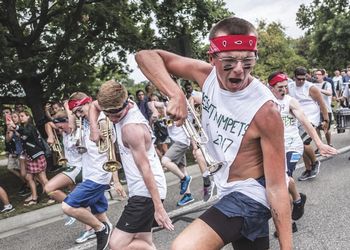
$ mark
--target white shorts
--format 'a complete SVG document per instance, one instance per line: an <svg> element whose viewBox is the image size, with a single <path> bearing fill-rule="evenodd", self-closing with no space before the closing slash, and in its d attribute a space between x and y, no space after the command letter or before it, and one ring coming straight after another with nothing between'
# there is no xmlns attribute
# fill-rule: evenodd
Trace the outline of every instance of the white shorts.
<svg viewBox="0 0 350 250"><path fill-rule="evenodd" d="M67 166L67 168L61 173L69 177L73 182L75 184L82 182L82 167L71 166Z"/></svg>

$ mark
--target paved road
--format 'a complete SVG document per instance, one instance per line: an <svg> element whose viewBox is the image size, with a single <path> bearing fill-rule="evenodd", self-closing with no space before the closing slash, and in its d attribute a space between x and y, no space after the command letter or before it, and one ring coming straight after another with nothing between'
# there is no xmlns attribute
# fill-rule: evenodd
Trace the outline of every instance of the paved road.
<svg viewBox="0 0 350 250"><path fill-rule="evenodd" d="M350 249L350 234L348 233L350 228L350 196L349 192L350 188L350 162L348 159L350 153L347 152L322 162L320 174L315 179L304 182L297 182L300 191L306 193L308 198L304 217L297 222L299 231L294 234L294 243L295 249L309 250L319 250ZM25 226L15 230L8 234L0 234L0 249L6 250L29 249L95 249L95 241L93 240L81 245L75 245L74 241L82 227L81 223L76 223L69 227L63 227L63 215L38 223L34 226ZM197 217L201 212L192 212L197 209L206 205L202 202L198 202L191 205L191 213L176 217L178 220L175 224L176 231L170 232L162 230L154 233L154 238L156 246L161 250L169 249L170 243L188 224L193 219ZM178 192L179 192L177 180L174 179L168 183L168 197L165 203L166 209L173 215L179 212L175 204L179 198ZM191 171L196 173L195 177L190 186L197 201L201 199L201 187L202 183L196 168L192 166ZM112 222L116 222L126 201L119 201L111 204L108 215ZM348 131L346 134L335 135L334 145L338 148L343 148L349 145L350 135ZM273 224L270 227L271 241L270 239L271 249L279 249L277 240L273 238L272 234L274 231ZM303 169L298 169L294 175L298 177ZM232 249L229 245L223 249ZM1 227L7 226L0 223ZM2 227L0 231L6 231ZM184 210L190 210L185 207Z"/></svg>

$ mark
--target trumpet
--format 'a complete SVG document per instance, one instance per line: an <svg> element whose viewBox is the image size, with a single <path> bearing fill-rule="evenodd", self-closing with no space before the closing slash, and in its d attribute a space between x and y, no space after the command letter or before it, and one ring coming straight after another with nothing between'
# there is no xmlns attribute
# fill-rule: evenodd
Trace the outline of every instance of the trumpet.
<svg viewBox="0 0 350 250"><path fill-rule="evenodd" d="M79 119L76 119L76 128L74 136L76 140L76 147L79 154L82 154L87 152L87 147L86 149L85 142L83 136L83 126L82 117L79 117Z"/></svg>
<svg viewBox="0 0 350 250"><path fill-rule="evenodd" d="M53 151L57 152L59 157L58 161L57 159L57 163L59 166L63 166L67 164L68 160L65 158L63 149L62 148L61 144L59 140L55 129L53 129L54 140L54 144L51 145Z"/></svg>
<svg viewBox="0 0 350 250"><path fill-rule="evenodd" d="M194 140L198 148L200 149L207 164L207 170L209 174L209 175L213 175L215 173L219 170L220 170L224 163L216 161L209 153L206 147L207 142L208 143L209 139L201 124L201 123L196 115L195 111L190 104L186 98L186 101L188 110L188 114L192 115L194 119L192 122L190 118L188 115L183 126L186 135Z"/></svg>
<svg viewBox="0 0 350 250"><path fill-rule="evenodd" d="M110 172L114 172L122 168L121 162L117 161L115 149L115 146L112 139L112 131L111 124L110 120L106 117L106 118L99 120L99 128L101 132L102 136L101 138L98 142L98 147L99 153L103 153L107 152L108 160L102 166L105 171Z"/></svg>

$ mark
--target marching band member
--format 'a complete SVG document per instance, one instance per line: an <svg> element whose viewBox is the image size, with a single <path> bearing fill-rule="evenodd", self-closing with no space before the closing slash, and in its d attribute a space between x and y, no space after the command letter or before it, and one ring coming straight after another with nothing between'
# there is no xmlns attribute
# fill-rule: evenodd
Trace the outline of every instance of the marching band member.
<svg viewBox="0 0 350 250"><path fill-rule="evenodd" d="M97 239L97 250L102 250L107 249L112 230L111 225L107 217L106 212L108 208L108 202L103 192L108 189L112 174L103 170L102 166L108 159L106 153L100 154L97 145L93 142L89 140L90 128L88 122L88 112L92 99L92 98L81 92L76 92L71 95L68 102L69 110L78 118L82 117L83 125L83 136L82 141L85 145L87 152L82 154L83 176L83 180L63 201L62 206L64 213L75 218L81 222L92 227L95 231ZM113 178L117 192L122 195L125 195L123 188L119 181L117 173L113 173ZM90 210L86 209L88 206Z"/></svg>
<svg viewBox="0 0 350 250"><path fill-rule="evenodd" d="M92 128L97 119L97 114L101 111L114 123L120 155L126 177L129 193L129 200L113 232L110 243L110 249L155 249L152 238L152 228L155 222L160 226L170 230L175 229L163 206L162 202L166 197L166 182L164 173L160 162L155 150L153 142L154 137L148 122L144 117L134 102L128 100L127 92L124 86L112 80L105 83L100 87L97 100L91 108L90 119Z"/></svg>

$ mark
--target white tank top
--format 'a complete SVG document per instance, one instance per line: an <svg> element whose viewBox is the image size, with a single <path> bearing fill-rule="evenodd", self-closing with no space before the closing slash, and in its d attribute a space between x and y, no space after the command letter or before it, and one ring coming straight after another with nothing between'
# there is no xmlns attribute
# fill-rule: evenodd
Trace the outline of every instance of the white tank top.
<svg viewBox="0 0 350 250"><path fill-rule="evenodd" d="M298 126L298 122L295 116L291 114L290 109L290 102L292 98L291 96L287 95L286 94L282 100L278 99L277 100L279 107L283 123L284 123L284 136L285 144L284 142L286 152L295 151L301 154L303 153L303 143L299 134Z"/></svg>
<svg viewBox="0 0 350 250"><path fill-rule="evenodd" d="M122 162L123 168L125 172L126 179L129 192L129 198L136 195L152 198L145 184L142 176L134 160L131 152L129 148L125 147L122 141L122 135L121 131L122 127L128 124L144 124L148 128L154 142L155 137L153 136L152 131L150 127L148 122L142 114L135 103L134 106L130 109L125 117L123 117L121 121L113 125L116 131L117 137L117 141ZM153 173L160 196L161 199L165 199L167 190L165 175L163 170L159 159L156 153L153 142L152 144L147 152L147 154L150 164L151 169Z"/></svg>
<svg viewBox="0 0 350 250"><path fill-rule="evenodd" d="M309 120L314 126L318 126L320 123L320 110L318 105L311 97L309 92L311 87L313 86L313 83L306 81L305 81L304 85L300 87L296 86L296 82L292 82L288 83L288 92L291 97L293 97L299 102L302 109Z"/></svg>
<svg viewBox="0 0 350 250"><path fill-rule="evenodd" d="M271 100L276 100L270 90L255 78L245 89L234 93L221 89L217 79L215 66L207 78L203 86L202 115L202 125L208 135L210 140L207 146L209 152L214 159L224 162L224 166L214 175L214 180L218 190L218 194L220 198L227 194L236 191L240 192L248 196L269 208L269 206L267 202L265 188L252 178L244 180L231 182L227 182L229 174L229 169L235 159L238 152L244 135L248 128L251 121L262 105Z"/></svg>
<svg viewBox="0 0 350 250"><path fill-rule="evenodd" d="M75 146L76 141L72 135L73 134L68 134L64 132L62 134L63 139L64 153L65 157L68 161L68 165L77 167L77 168L81 169L82 167L82 155L77 152L76 145Z"/></svg>
<svg viewBox="0 0 350 250"><path fill-rule="evenodd" d="M95 182L95 183L108 185L111 182L112 174L103 170L103 165L108 159L107 153L100 153L97 146L95 142L91 141L89 137L90 133L90 128L89 123L87 119L83 119L83 137L87 151L86 153L82 154L83 174L83 180L91 180ZM102 111L97 119L99 120L105 117Z"/></svg>

